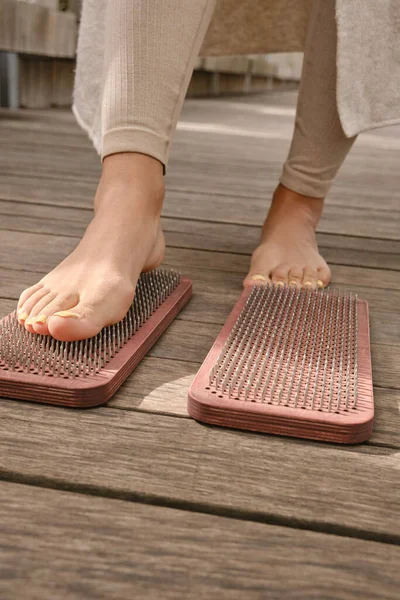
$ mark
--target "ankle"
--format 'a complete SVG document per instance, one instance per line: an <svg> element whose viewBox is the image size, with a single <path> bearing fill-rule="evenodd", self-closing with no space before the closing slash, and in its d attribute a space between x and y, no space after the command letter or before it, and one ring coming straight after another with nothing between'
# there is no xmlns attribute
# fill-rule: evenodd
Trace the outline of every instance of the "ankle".
<svg viewBox="0 0 400 600"><path fill-rule="evenodd" d="M102 170L103 176L113 178L117 177L121 179L130 179L134 178L143 179L150 175L157 179L163 179L163 166L160 161L148 155L135 152L122 152L106 156L103 161Z"/></svg>
<svg viewBox="0 0 400 600"><path fill-rule="evenodd" d="M160 218L165 191L165 186L163 172L163 166L158 160L143 154L126 152L107 156L103 162L103 168L95 199L95 212L119 208L131 209L135 214L158 219Z"/></svg>
<svg viewBox="0 0 400 600"><path fill-rule="evenodd" d="M272 207L276 209L283 209L287 213L291 214L295 218L308 218L315 229L322 215L324 203L324 198L316 198L305 196L287 188L281 184L279 184L274 193Z"/></svg>

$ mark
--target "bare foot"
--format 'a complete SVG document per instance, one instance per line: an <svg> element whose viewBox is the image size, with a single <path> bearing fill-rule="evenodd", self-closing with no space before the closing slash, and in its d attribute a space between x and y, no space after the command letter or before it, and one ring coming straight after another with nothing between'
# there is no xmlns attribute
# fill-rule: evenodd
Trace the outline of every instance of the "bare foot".
<svg viewBox="0 0 400 600"><path fill-rule="evenodd" d="M104 326L120 321L125 315L133 299L138 277L142 271L156 268L163 261L165 245L160 223L160 217L164 193L164 184L161 163L145 155L132 153L110 155L104 160L102 176L95 197L95 214L78 246L66 259L34 286L23 292L18 303L19 322L28 330L40 334L50 334L57 339L65 341L83 339L96 335Z"/></svg>
<svg viewBox="0 0 400 600"><path fill-rule="evenodd" d="M326 262L319 253L316 241L315 230L322 213L323 205L323 199L304 197L280 185L275 192L269 213L263 227L260 244L252 255L250 271L244 281L244 286L269 283L295 285L299 287L307 287L314 288L327 286L331 279L331 272Z"/></svg>

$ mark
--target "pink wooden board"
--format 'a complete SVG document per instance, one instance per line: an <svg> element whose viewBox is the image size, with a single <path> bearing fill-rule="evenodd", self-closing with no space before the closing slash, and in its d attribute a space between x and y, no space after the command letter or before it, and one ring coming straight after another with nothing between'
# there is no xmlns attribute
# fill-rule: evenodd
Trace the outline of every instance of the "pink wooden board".
<svg viewBox="0 0 400 600"><path fill-rule="evenodd" d="M0 395L8 398L75 407L90 407L106 403L115 393L124 381L131 373L188 301L192 293L192 282L186 278L181 278L179 285L131 338L106 365L100 372L94 375L72 379L48 375L44 375L7 370L0 368Z"/></svg>
<svg viewBox="0 0 400 600"><path fill-rule="evenodd" d="M209 374L219 355L251 292L251 287L244 290L190 387L188 399L188 413L196 420L217 425L247 430L349 444L365 441L371 435L374 415L373 393L368 311L368 304L363 300L357 299L358 308L358 399L356 408L343 411L339 414L288 406L278 406L265 403L233 399L210 388L209 383Z"/></svg>

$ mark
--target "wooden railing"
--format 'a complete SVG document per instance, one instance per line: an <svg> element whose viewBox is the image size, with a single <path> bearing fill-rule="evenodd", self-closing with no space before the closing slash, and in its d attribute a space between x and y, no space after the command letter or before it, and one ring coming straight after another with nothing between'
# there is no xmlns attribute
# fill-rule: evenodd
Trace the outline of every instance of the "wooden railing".
<svg viewBox="0 0 400 600"><path fill-rule="evenodd" d="M71 11L58 11L58 0L37 0L33 2L18 0L0 0L0 50L37 56L57 58L73 58L76 50L77 24L76 14Z"/></svg>
<svg viewBox="0 0 400 600"><path fill-rule="evenodd" d="M77 30L77 17L75 12L71 10L62 11L58 0L0 0L0 97L2 105L14 108L21 106L42 108L54 105L61 106L70 104L73 78L73 67L76 50ZM79 7L76 1L75 8Z"/></svg>

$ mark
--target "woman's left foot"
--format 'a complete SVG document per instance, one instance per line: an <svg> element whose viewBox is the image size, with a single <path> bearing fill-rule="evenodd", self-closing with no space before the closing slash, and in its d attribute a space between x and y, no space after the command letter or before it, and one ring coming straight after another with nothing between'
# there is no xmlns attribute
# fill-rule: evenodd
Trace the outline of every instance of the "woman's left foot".
<svg viewBox="0 0 400 600"><path fill-rule="evenodd" d="M123 153L108 156L104 159L102 176L96 193L94 217L87 228L81 241L72 253L53 270L32 287L23 292L18 303L18 320L31 333L50 335L61 341L73 341L93 337L105 326L120 321L126 314L132 302L140 273L158 267L163 260L165 244L160 222L160 217L164 194L164 183L161 163L145 155L134 153Z"/></svg>
<svg viewBox="0 0 400 600"><path fill-rule="evenodd" d="M260 244L252 255L250 271L244 281L244 286L263 285L270 283L300 287L308 287L314 289L327 286L331 279L331 272L326 262L319 253L316 238L315 231L323 210L323 199L305 197L279 185L275 193L269 213L263 227Z"/></svg>

